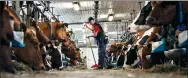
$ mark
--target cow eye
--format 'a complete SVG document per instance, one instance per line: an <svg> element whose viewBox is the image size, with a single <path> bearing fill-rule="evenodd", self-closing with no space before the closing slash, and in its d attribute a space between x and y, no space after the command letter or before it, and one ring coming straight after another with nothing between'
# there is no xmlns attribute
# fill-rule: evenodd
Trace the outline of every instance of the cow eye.
<svg viewBox="0 0 188 78"><path fill-rule="evenodd" d="M38 44L38 42L36 41L31 41L33 45L37 46Z"/></svg>

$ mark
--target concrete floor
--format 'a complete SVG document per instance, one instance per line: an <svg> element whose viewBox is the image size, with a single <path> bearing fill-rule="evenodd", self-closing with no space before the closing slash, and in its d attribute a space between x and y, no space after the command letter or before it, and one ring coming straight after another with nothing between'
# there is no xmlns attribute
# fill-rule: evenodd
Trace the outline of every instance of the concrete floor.
<svg viewBox="0 0 188 78"><path fill-rule="evenodd" d="M148 73L138 73L140 72L129 73L125 71L121 70L82 70L66 71L61 71L53 70L53 71L37 72L31 72L33 73L26 72L13 75L13 74L2 73L0 78L187 78L187 76L183 76L172 74L164 74Z"/></svg>

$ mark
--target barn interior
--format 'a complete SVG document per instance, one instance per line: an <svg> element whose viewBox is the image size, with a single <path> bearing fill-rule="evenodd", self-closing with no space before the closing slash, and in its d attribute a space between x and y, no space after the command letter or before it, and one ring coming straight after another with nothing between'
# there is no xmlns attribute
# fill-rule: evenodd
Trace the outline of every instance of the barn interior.
<svg viewBox="0 0 188 78"><path fill-rule="evenodd" d="M141 1L131 0L133 1L125 0L102 0L96 1L88 0L65 0L43 1L23 1L18 0L14 1L0 1L0 20L1 24L0 33L0 53L0 78L58 78L62 77L69 78L76 78L80 77L87 78L94 78L98 77L105 78L146 78L154 78L158 77L163 78L186 78L188 69L188 56L187 47L188 41L187 18L186 1L178 1L174 2L168 1ZM98 40L94 37L87 37L97 32L95 26L101 26L100 32L103 32L104 38L107 42ZM88 20L91 16L96 23L92 24ZM90 30L86 27L90 27L94 30ZM103 40L103 37L100 38ZM157 24L153 24L157 22Z"/></svg>

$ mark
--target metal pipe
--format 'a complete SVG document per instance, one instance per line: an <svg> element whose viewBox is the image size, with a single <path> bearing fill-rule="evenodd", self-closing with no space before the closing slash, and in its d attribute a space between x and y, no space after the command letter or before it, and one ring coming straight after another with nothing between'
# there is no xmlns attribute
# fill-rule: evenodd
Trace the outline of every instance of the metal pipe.
<svg viewBox="0 0 188 78"><path fill-rule="evenodd" d="M116 20L116 26L117 24L116 28L117 32L117 43L118 41L118 24Z"/></svg>
<svg viewBox="0 0 188 78"><path fill-rule="evenodd" d="M34 14L34 18L36 22L37 25L38 23L38 8L37 11L34 12L35 16Z"/></svg>
<svg viewBox="0 0 188 78"><path fill-rule="evenodd" d="M16 10L16 14L19 15L20 15L20 1L18 0L14 1L16 2L16 7L15 5Z"/></svg>
<svg viewBox="0 0 188 78"><path fill-rule="evenodd" d="M30 22L31 16L30 17L31 13L32 3L31 5L32 1L28 1L27 4L27 17L26 21L27 19L26 24L28 26L30 26Z"/></svg>
<svg viewBox="0 0 188 78"><path fill-rule="evenodd" d="M130 13L131 17L131 22L133 20L133 16L132 18L133 13Z"/></svg>
<svg viewBox="0 0 188 78"><path fill-rule="evenodd" d="M52 18L54 18L59 21L52 13L51 11L47 11L51 14ZM44 7L45 7L44 3L40 1L37 1ZM44 13L40 10L39 13L40 11L42 15ZM38 8L36 4L34 4L37 8ZM48 20L49 20L49 19L48 18Z"/></svg>

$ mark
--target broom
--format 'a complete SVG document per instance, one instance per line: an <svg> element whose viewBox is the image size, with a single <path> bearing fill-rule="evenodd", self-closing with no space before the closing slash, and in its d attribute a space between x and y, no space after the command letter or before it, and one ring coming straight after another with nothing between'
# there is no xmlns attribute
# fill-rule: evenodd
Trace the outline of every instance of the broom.
<svg viewBox="0 0 188 78"><path fill-rule="evenodd" d="M96 60L94 56L94 51L93 53L92 45L90 39L91 38L88 38L90 47L91 49L94 61L95 64L91 66L93 67L90 68L96 68L100 66L96 63ZM86 29L84 27L85 31L86 32ZM84 23L84 25L85 25L85 24ZM86 34L87 33L85 33L85 34Z"/></svg>

